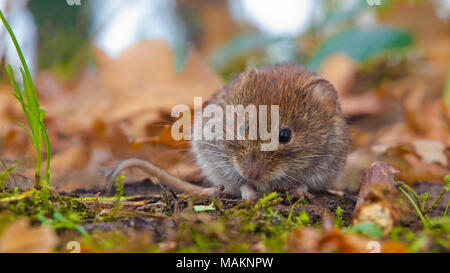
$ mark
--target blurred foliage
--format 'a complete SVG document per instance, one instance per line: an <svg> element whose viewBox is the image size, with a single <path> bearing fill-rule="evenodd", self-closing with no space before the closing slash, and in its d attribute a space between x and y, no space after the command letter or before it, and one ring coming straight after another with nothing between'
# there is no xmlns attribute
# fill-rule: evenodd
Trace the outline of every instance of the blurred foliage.
<svg viewBox="0 0 450 273"><path fill-rule="evenodd" d="M320 2L323 7L325 15L323 19L315 22L313 24L311 27L311 31L315 33L320 32L325 28L331 26L335 26L338 24L348 24L351 20L355 18L356 15L367 7L366 0L361 0L353 5L347 8L342 8L343 4L342 1L333 1L323 0Z"/></svg>
<svg viewBox="0 0 450 273"><path fill-rule="evenodd" d="M371 9L377 12L382 12L388 7L371 7L367 5L366 1L362 0L350 5L341 3L344 1L319 1L318 4L324 15L317 17L313 20L309 30L301 36L307 36L307 40L297 37L270 37L258 32L249 31L244 28L211 56L212 66L221 74L224 79L228 80L241 71L248 65L260 66L280 62L287 62L307 64L312 70L317 70L324 59L331 54L338 52L345 53L351 58L361 62L366 60L378 53L391 49L402 49L412 44L413 40L411 35L401 30L388 26L366 27L355 27L358 16Z"/></svg>
<svg viewBox="0 0 450 273"><path fill-rule="evenodd" d="M52 70L59 76L67 79L70 78L85 66L86 62L89 58L90 41L88 38L88 30L89 18L88 5L72 6L67 5L66 1L42 0L31 0L29 3L29 8L33 14L38 30L38 43L39 47L38 62L39 68Z"/></svg>
<svg viewBox="0 0 450 273"><path fill-rule="evenodd" d="M220 48L212 54L210 59L213 67L221 74L224 79L228 80L249 65L259 66L279 62L307 63L309 58L309 68L316 70L322 61L330 54L337 52L342 52L359 61L364 60L377 53L392 48L401 48L411 44L412 40L411 36L399 30L388 27L378 27L367 29L353 28L357 16L368 9L366 1L362 0L350 5L345 5L340 1L318 1L324 16L313 21L307 34L313 43L313 49L306 45L297 37L270 37L258 32L249 31L248 26L239 26L234 36ZM90 57L90 43L92 39L88 36L89 20L89 5L70 6L64 1L40 0L30 0L29 7L35 18L39 34L39 50L38 63L40 68L53 70L58 76L68 79L85 66ZM201 9L203 4L198 3L188 5L179 11L179 16L188 27L188 39L174 48L176 69L180 70L184 64L190 42L194 42L200 39L202 24L215 22L203 22L196 8ZM379 7L369 7L381 12L388 8L386 4ZM219 0L216 8L223 8ZM332 37L328 38L331 33Z"/></svg>
<svg viewBox="0 0 450 273"><path fill-rule="evenodd" d="M325 58L331 54L339 52L344 53L348 56L358 61L363 61L375 54L388 49L403 48L411 44L412 42L412 37L403 31L394 28L383 26L378 27L366 28L353 28L342 32L325 41L319 50L312 58L309 63L309 67L314 70L316 70Z"/></svg>
<svg viewBox="0 0 450 273"><path fill-rule="evenodd" d="M259 66L271 63L284 62L298 62L299 60L298 50L296 47L295 40L288 38L273 38L257 33L250 33L236 36L223 47L213 54L212 59L213 67L227 80L244 69L249 65Z"/></svg>

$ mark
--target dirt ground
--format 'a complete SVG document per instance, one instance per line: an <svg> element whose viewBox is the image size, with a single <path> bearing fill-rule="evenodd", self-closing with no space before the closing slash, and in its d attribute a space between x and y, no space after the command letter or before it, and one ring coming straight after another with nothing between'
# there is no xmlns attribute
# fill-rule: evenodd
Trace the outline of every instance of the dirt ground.
<svg viewBox="0 0 450 273"><path fill-rule="evenodd" d="M124 196L137 196L124 203L124 208L138 212L146 212L171 213L183 211L187 207L188 199L176 195L171 191L167 193L172 196L169 201L165 192L168 190L152 183L149 179L144 179L146 180L124 184ZM309 224L313 226L320 223L321 219L326 215L333 215L339 206L342 210L342 218L344 227L352 224L352 215L358 196L357 192L329 191L325 191L312 194L315 198L301 202L302 205L294 209L294 216L301 210L306 210L309 216ZM121 217L115 220L109 222L93 223L87 223L83 226L88 232L95 229L108 230L137 230L141 231L150 230L158 238L168 231L162 231L162 223L166 218L153 217L149 215L143 215L141 218L138 213L129 217ZM442 185L434 182L421 181L414 184L413 189L419 194L427 192L430 194L429 200L433 200L439 193L442 189ZM93 197L100 193L103 195L103 190L98 188L88 189L78 189L71 193L61 193L73 197ZM220 200L222 209L229 209L244 201L223 194L217 199ZM443 215L446 205L450 198L450 195L445 195L436 205L428 215L433 216ZM288 213L292 206L288 201L284 192L279 193L283 197L283 201L272 208L283 213ZM411 214L410 221L402 224L406 227L416 230L423 228L419 218ZM195 205L208 205L210 200L196 200ZM220 212L216 211L210 213L213 219L219 216Z"/></svg>

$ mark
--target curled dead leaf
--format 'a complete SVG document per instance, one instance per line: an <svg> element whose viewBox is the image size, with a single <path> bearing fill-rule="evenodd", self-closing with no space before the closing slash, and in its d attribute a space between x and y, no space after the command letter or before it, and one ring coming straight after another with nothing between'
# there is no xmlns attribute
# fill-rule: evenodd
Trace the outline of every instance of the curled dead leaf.
<svg viewBox="0 0 450 273"><path fill-rule="evenodd" d="M402 208L407 207L402 204L403 200L399 193L394 186L395 179L395 175L398 171L384 162L374 162L365 172L362 179L360 191L353 215L353 222L355 225L366 222L371 222L376 224L382 228L384 235L387 235L392 229L402 215Z"/></svg>

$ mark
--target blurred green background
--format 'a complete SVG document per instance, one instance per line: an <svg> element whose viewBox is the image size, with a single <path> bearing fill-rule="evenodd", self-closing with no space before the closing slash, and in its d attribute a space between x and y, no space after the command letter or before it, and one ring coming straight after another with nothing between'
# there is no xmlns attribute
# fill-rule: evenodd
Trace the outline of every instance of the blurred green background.
<svg viewBox="0 0 450 273"><path fill-rule="evenodd" d="M353 59L362 62L380 54L404 52L414 41L414 35L410 31L390 22L380 21L380 15L389 13L398 2L420 9L424 5L431 6L439 19L448 24L450 3L446 0L426 1L381 1L381 5L372 5L378 1L354 0L347 1L339 0L256 0L142 0L120 1L84 0L78 5L68 5L72 1L30 0L25 6L31 13L38 31L37 52L37 65L40 70L51 70L60 77L69 79L80 73L92 63L91 45L95 44L114 57L123 49L139 40L155 38L165 40L175 52L175 66L179 71L183 66L188 49L193 46L202 53L214 69L227 80L248 65L260 65L278 62L293 62L305 64L316 71L326 56L336 52L343 52ZM2 0L4 5L12 0Z"/></svg>

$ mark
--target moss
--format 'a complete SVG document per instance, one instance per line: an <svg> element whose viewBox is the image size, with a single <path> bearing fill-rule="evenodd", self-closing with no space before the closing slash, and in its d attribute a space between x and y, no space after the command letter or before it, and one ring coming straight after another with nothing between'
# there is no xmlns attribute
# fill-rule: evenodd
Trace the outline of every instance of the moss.
<svg viewBox="0 0 450 273"><path fill-rule="evenodd" d="M49 204L45 204L41 195L34 193L21 199L1 204L0 215L0 233L8 223L24 215L36 223L45 224L57 230L59 234L81 242L83 251L96 252L112 251L139 252L286 252L287 238L293 229L307 226L321 229L320 221L315 221L310 213L314 206L302 201L290 202L281 198L279 193L270 193L255 202L245 201L233 201L217 198L204 199L180 197L178 199L166 196L156 200L166 202L166 207L159 210L169 212L171 216L166 219L148 219L99 217L102 208L87 206L81 198L61 195L50 191ZM409 251L441 251L450 249L450 217L430 218L430 231L411 231L410 228L400 227L395 228L387 239L406 243L409 247ZM337 220L351 213L346 206L339 207L335 211L323 210L326 214L334 214ZM196 212L193 207L207 204L215 203L215 210ZM350 226L345 227L345 221L339 221L338 227L344 231L367 235ZM7 192L2 192L2 196L19 196L25 192L20 188ZM118 207L125 200L134 200L120 194L114 197ZM129 225L144 220L143 227ZM85 229L87 224L94 224L94 228ZM148 231L148 227L152 227L152 232ZM177 212L173 210L178 205ZM133 236L139 239L132 240ZM58 251L66 251L62 248Z"/></svg>

